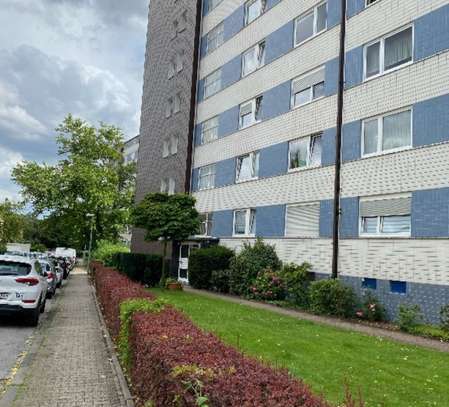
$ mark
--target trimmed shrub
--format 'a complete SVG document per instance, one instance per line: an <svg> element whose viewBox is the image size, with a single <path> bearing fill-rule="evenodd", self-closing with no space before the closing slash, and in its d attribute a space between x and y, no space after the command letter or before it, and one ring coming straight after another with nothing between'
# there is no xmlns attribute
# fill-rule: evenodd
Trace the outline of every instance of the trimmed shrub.
<svg viewBox="0 0 449 407"><path fill-rule="evenodd" d="M406 305L402 304L399 306L398 317L398 324L400 329L405 332L413 332L415 328L423 322L423 316L419 305Z"/></svg>
<svg viewBox="0 0 449 407"><path fill-rule="evenodd" d="M157 299L151 302L144 298L136 298L123 301L120 305L120 329L117 344L118 351L120 360L123 366L129 371L131 364L131 358L132 352L129 340L130 328L133 315L138 312L148 313L149 312L160 312L165 306L167 302L162 299Z"/></svg>
<svg viewBox="0 0 449 407"><path fill-rule="evenodd" d="M145 265L143 279L143 283L147 285L152 287L158 285L161 278L162 270L162 255L148 254L145 257Z"/></svg>
<svg viewBox="0 0 449 407"><path fill-rule="evenodd" d="M300 265L297 265L293 263L284 264L280 274L285 284L287 295L287 300L300 307L305 308L309 307L309 288L312 281L313 280L311 272L312 266L308 263L304 263Z"/></svg>
<svg viewBox="0 0 449 407"><path fill-rule="evenodd" d="M310 307L311 311L317 314L341 317L353 317L356 303L356 297L351 287L345 286L340 280L332 279L328 279L324 280L316 281L310 284Z"/></svg>
<svg viewBox="0 0 449 407"><path fill-rule="evenodd" d="M129 248L121 244L105 240L100 240L97 245L97 248L93 251L92 256L93 259L101 261L107 266L115 266L114 262L116 256L120 253L129 253Z"/></svg>
<svg viewBox="0 0 449 407"><path fill-rule="evenodd" d="M356 317L372 322L376 322L385 321L386 317L385 309L383 306L373 294L368 291L364 296L362 305L360 309L356 313Z"/></svg>
<svg viewBox="0 0 449 407"><path fill-rule="evenodd" d="M189 283L192 287L200 289L207 289L211 288L211 276L213 270L225 269L229 268L230 259L233 257L234 253L233 251L223 246L216 245L206 248L198 249L192 252L189 258Z"/></svg>
<svg viewBox="0 0 449 407"><path fill-rule="evenodd" d="M269 301L280 301L285 299L286 292L285 289L285 285L282 279L277 272L275 272L269 268L267 268L259 273L259 274L254 282L254 284L251 288L251 297L258 300Z"/></svg>
<svg viewBox="0 0 449 407"><path fill-rule="evenodd" d="M154 286L158 284L160 280L162 267L162 256L154 254L126 253L116 253L112 259L112 264L123 274L133 280L150 286Z"/></svg>
<svg viewBox="0 0 449 407"><path fill-rule="evenodd" d="M449 334L449 304L447 305L442 307L440 311L440 324L441 328L444 332Z"/></svg>
<svg viewBox="0 0 449 407"><path fill-rule="evenodd" d="M154 295L145 290L142 285L132 281L112 268L100 267L96 265L95 282L98 298L103 310L105 321L113 337L117 338L120 328L120 305L123 301L134 298L145 298L151 300L155 299Z"/></svg>
<svg viewBox="0 0 449 407"><path fill-rule="evenodd" d="M246 357L236 350L222 343L217 337L198 328L184 315L170 307L166 307L160 313L136 313L132 319L131 332L132 363L131 376L134 390L137 394L139 400L138 405L167 406L171 405L188 406L207 405L217 407L232 406L297 407L323 407L329 405L320 398L314 396L305 384L291 377L286 370L274 370L256 360Z"/></svg>
<svg viewBox="0 0 449 407"><path fill-rule="evenodd" d="M257 239L254 245L245 242L241 252L232 259L230 265L231 272L230 281L230 291L234 294L247 296L251 294L251 288L254 284L254 282L260 272L265 269L270 268L275 271L279 270L281 268L282 264L277 255L274 246L269 245L264 243L262 239Z"/></svg>
<svg viewBox="0 0 449 407"><path fill-rule="evenodd" d="M231 272L228 268L224 270L213 270L211 274L210 284L212 290L222 293L229 293L230 287L230 276Z"/></svg>

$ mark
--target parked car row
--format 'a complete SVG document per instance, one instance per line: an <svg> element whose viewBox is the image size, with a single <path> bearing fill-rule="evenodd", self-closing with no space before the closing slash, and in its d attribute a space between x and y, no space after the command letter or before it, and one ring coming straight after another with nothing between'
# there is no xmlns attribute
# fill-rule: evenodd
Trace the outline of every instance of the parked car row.
<svg viewBox="0 0 449 407"><path fill-rule="evenodd" d="M8 252L0 257L0 315L14 315L20 318L24 318L29 325L34 326L38 325L40 314L44 312L47 299L51 299L56 293L57 289L62 287L64 279L67 279L75 264L74 260L63 257L57 257L53 254L49 253L25 252L21 253L17 252Z"/></svg>

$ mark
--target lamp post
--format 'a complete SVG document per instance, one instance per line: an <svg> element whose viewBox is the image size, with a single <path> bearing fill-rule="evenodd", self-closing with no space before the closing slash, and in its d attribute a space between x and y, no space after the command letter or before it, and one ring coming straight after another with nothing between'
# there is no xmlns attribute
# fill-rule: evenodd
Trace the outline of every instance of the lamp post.
<svg viewBox="0 0 449 407"><path fill-rule="evenodd" d="M88 275L90 272L90 265L91 253L92 245L93 227L93 222L94 214L88 213L85 217L90 219L90 234L88 250L88 258L87 267Z"/></svg>

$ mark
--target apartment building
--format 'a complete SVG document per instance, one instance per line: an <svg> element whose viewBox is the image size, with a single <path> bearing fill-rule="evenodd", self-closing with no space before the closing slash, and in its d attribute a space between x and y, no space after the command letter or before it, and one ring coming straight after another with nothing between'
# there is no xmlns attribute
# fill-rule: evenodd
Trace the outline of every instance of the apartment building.
<svg viewBox="0 0 449 407"><path fill-rule="evenodd" d="M239 250L245 242L260 237L273 244L282 260L295 263L310 262L318 278L331 275L336 155L341 22L342 0L205 0L202 9L196 95L194 106L195 128L191 136L194 147L192 155L191 188L204 219L202 236L219 239L220 244ZM360 293L369 288L384 303L390 316L394 318L400 303L419 304L429 322L438 322L440 308L449 301L449 0L347 0L345 26L344 83L342 113L341 161L339 210L340 216L338 269L340 277Z"/></svg>

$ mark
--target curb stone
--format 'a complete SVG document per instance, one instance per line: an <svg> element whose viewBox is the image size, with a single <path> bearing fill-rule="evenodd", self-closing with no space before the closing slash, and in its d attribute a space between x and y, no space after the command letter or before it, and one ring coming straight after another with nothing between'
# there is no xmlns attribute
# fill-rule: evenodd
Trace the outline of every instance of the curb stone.
<svg viewBox="0 0 449 407"><path fill-rule="evenodd" d="M108 353L110 356L110 361L116 375L115 375L118 387L119 387L124 397L126 403L125 407L135 407L134 401L129 389L127 382L120 364L116 355L114 346L108 330L98 302L94 287L91 284L91 291L94 301L99 319L101 324L101 328L102 334Z"/></svg>

